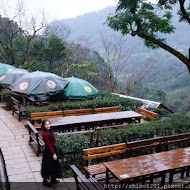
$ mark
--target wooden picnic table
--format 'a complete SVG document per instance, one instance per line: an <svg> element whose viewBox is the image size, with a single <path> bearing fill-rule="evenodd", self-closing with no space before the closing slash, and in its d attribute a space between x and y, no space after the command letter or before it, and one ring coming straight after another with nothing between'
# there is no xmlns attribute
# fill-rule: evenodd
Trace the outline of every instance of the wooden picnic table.
<svg viewBox="0 0 190 190"><path fill-rule="evenodd" d="M143 156L133 157L126 159L117 160L108 162L105 162L104 164L106 168L106 184L110 183L109 182L109 171L121 184L121 188L122 186L124 190L125 189L123 185L123 184L128 183L130 183L130 180L133 180L140 177L142 178L152 174L157 174L157 173L161 174L162 180L162 182L160 183L164 184L165 180L165 171L169 170L168 169L165 165L160 162L149 155L145 155ZM142 181L146 179L144 178ZM145 184L145 180L144 182L143 184Z"/></svg>
<svg viewBox="0 0 190 190"><path fill-rule="evenodd" d="M162 177L161 184L162 185L164 185L165 181L165 173L169 171L170 175L169 183L172 184L173 180L173 173L178 169L182 169L180 170L183 174L183 169L186 168L189 172L190 162L190 148L180 148L182 149L177 149L169 151L152 154L124 159L107 162L104 163L104 164L106 168L106 184L110 183L109 182L109 177L108 173L111 172L121 184L128 183L131 181L129 180L134 180L140 177L144 177L144 181L148 175L150 178L150 182L154 182L153 181L154 174L158 174Z"/></svg>
<svg viewBox="0 0 190 190"><path fill-rule="evenodd" d="M152 157L157 160L158 160L163 164L171 171L170 174L169 183L172 184L173 180L173 175L177 169L179 169L181 173L181 175L182 179L185 171L186 170L184 169L189 170L190 164L190 147L186 148L184 148L172 150L164 152L157 153L155 154L151 154L151 158Z"/></svg>
<svg viewBox="0 0 190 190"><path fill-rule="evenodd" d="M133 111L122 111L120 112L103 113L97 114L83 115L75 116L61 117L57 118L53 118L49 119L51 123L51 126L54 127L62 126L62 127L70 125L84 125L84 126L88 124L96 124L102 122L108 122L112 121L114 122L116 121L127 120L125 121L135 119L139 121L140 123L140 117L141 119L142 115L137 113Z"/></svg>

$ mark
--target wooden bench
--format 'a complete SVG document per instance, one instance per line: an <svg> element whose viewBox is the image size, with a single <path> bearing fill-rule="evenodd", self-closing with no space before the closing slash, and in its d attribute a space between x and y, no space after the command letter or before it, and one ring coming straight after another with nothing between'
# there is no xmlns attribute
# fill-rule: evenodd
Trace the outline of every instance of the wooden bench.
<svg viewBox="0 0 190 190"><path fill-rule="evenodd" d="M111 107L107 107L99 108L94 108L94 112L95 114L102 113L118 112L120 111L120 106L115 106Z"/></svg>
<svg viewBox="0 0 190 190"><path fill-rule="evenodd" d="M68 110L63 110L63 114L64 118L66 116L74 116L83 115L87 115L92 114L92 108L88 108L84 109L80 109Z"/></svg>
<svg viewBox="0 0 190 190"><path fill-rule="evenodd" d="M29 133L29 144L32 148L38 157L41 153L42 153L45 145L42 139L42 137L29 121L27 121L27 126Z"/></svg>
<svg viewBox="0 0 190 190"><path fill-rule="evenodd" d="M90 175L94 177L99 174L105 173L106 171L106 169L103 163L91 165L89 165L89 161L90 161L93 159L101 158L116 155L120 155L122 158L125 152L126 154L126 144L124 143L120 143L122 144L117 144L106 146L99 147L86 149L83 150L83 159L85 162L85 168L84 166L86 177L87 177Z"/></svg>
<svg viewBox="0 0 190 190"><path fill-rule="evenodd" d="M140 107L138 107L137 110L138 113L143 115L154 120L158 120L157 119L158 114L150 111L142 108Z"/></svg>
<svg viewBox="0 0 190 190"><path fill-rule="evenodd" d="M86 178L75 165L72 165L70 166L73 172L75 180L77 187L76 189L79 190L77 189L84 190L104 190L103 186L100 185L96 179L92 177Z"/></svg>
<svg viewBox="0 0 190 190"><path fill-rule="evenodd" d="M30 116L30 120L34 127L36 128L40 128L41 126L41 122L43 119L54 118L68 116L83 115L92 114L92 109L90 108L88 109L84 109L68 110L59 111L43 112L31 113Z"/></svg>
<svg viewBox="0 0 190 190"><path fill-rule="evenodd" d="M87 109L82 109L68 110L58 111L44 112L30 113L30 121L33 125L35 128L39 129L41 126L41 121L44 119L53 118L62 117L73 116L86 115L93 114L94 112L92 108L85 108ZM115 107L95 108L95 113L99 113L112 112L119 111L120 107L119 106L115 106ZM96 111L97 108L97 112ZM99 108L99 112L98 110Z"/></svg>
<svg viewBox="0 0 190 190"><path fill-rule="evenodd" d="M12 103L12 114L13 116L15 112L18 116L18 120L20 121L22 116L25 116L26 114L26 110L24 106L18 101L20 100L15 99L17 98L11 97Z"/></svg>
<svg viewBox="0 0 190 190"><path fill-rule="evenodd" d="M150 149L158 147L157 152L166 151L168 150L168 146L172 144L176 144L184 142L190 141L190 133L184 133L180 134L167 136L156 137L154 138L141 140L135 141L127 142L127 155L132 156L132 152L133 152L137 151L152 148Z"/></svg>
<svg viewBox="0 0 190 190"><path fill-rule="evenodd" d="M43 112L31 113L30 116L30 121L33 125L34 127L38 129L41 128L41 124L42 120L52 118L63 117L63 111L54 111L50 112Z"/></svg>

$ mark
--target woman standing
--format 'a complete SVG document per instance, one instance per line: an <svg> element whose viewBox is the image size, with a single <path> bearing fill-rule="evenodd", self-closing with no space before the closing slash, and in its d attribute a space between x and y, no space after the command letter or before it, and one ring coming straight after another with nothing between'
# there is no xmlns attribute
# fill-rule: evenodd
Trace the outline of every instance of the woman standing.
<svg viewBox="0 0 190 190"><path fill-rule="evenodd" d="M49 120L44 120L43 119L41 128L42 130L42 137L45 144L45 148L43 152L42 165L41 174L43 178L43 185L46 186L50 187L54 184L52 183L57 183L60 181L55 178L61 178L62 176L61 167L58 159L57 152L55 136L51 128L51 124Z"/></svg>

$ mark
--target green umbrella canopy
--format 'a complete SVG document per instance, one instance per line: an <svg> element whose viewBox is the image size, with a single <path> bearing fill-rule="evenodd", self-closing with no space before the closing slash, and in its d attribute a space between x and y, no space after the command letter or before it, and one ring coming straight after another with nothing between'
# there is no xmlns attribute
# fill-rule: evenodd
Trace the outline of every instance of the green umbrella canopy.
<svg viewBox="0 0 190 190"><path fill-rule="evenodd" d="M39 96L54 95L62 91L69 82L69 81L58 76L54 74L46 72L35 71L35 72L30 73L26 74L21 77L18 78L15 82L11 84L11 89L13 92L25 94L31 96Z"/></svg>
<svg viewBox="0 0 190 190"><path fill-rule="evenodd" d="M65 89L62 95L64 97L70 99L78 99L93 98L97 97L97 96L99 92L95 87L86 81L78 78L72 77L68 78L66 78L69 82L69 83Z"/></svg>
<svg viewBox="0 0 190 190"><path fill-rule="evenodd" d="M7 72L9 72L15 70L16 68L10 65L6 64L0 63L0 76Z"/></svg>
<svg viewBox="0 0 190 190"><path fill-rule="evenodd" d="M26 74L28 73L28 71L24 69L17 69L13 70L14 71L4 73L1 77L0 75L0 84L1 84L5 85L9 87L17 78L21 77Z"/></svg>

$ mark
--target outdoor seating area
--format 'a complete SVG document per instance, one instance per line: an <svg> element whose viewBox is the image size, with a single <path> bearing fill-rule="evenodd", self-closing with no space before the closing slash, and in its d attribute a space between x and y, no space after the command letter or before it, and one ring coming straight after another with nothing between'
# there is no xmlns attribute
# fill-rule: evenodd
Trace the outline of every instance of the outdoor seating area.
<svg viewBox="0 0 190 190"><path fill-rule="evenodd" d="M51 127L58 139L63 136L68 140L76 135L76 139L84 138L88 148L81 149L81 152L74 152L78 157L80 153L84 163L81 168L74 164L69 165L72 171L78 189L108 189L107 186L113 182L121 185L123 190L124 185L139 184L157 184L157 187L161 187L167 184L171 184L175 181L174 176L177 175L182 179L189 176L190 168L190 147L180 148L175 144L185 143L189 143L190 139L190 133L186 133L171 135L162 135L157 137L146 139L139 139L128 141L124 140L114 144L112 142L108 145L101 144L99 140L101 138L101 133L107 130L114 134L119 130L135 127L138 131L142 126L138 124L148 122L143 120L145 116L155 122L159 119L158 114L152 111L141 108L139 103L135 104L135 109L129 109L124 102L115 104L111 104L99 103L97 107L93 104L85 105L84 107L69 105L64 107L63 104L52 105L53 109L49 111L42 110L49 110L45 107L52 103L51 102L56 97L63 97L59 99L65 103L72 100L76 100L75 105L86 98L87 95L77 97L71 93L72 84L77 89L79 85L78 81L82 82L76 78L62 79L55 77L58 80L64 82L60 85L60 89L57 89L56 81L51 80L48 84L42 84L36 87L33 86L36 82L36 75L46 77L47 75L52 77L51 73L39 72L39 71L31 73L24 71L15 69L14 72L19 79L14 87L10 80L3 86L12 90L16 94L11 97L12 105L12 116L18 116L19 123L24 117L28 131L27 141L30 147L37 158L41 156L45 147L41 132L41 127L43 119L47 119L51 122ZM87 97L90 100L98 95L98 91L91 86L83 88L88 93L94 92ZM48 94L41 92L40 89L49 88ZM1 76L1 81L7 80L6 74ZM26 83L22 81L23 76L27 78ZM82 147L82 140L80 143L74 145ZM62 162L69 160L66 156ZM33 77L35 78L33 83L30 83ZM7 76L12 76L11 71ZM80 89L85 86L80 85ZM112 139L114 143L117 139ZM171 147L175 150L170 151ZM30 86L34 87L30 89Z"/></svg>
<svg viewBox="0 0 190 190"><path fill-rule="evenodd" d="M179 174L181 179L185 177L189 177L190 167L190 148L180 148L172 150L168 150L169 145L177 144L186 142L190 142L190 133L184 133L186 134L173 135L169 136L157 137L140 141L132 141L127 143L117 144L106 146L87 149L83 149L83 158L86 166L84 168L86 178L90 180L91 177L95 178L101 184L108 187L110 181L111 185L114 181L114 180L109 180L114 178L117 183L121 184L121 189L125 189L127 185L137 184L153 186L158 189L165 186L166 187L173 184L174 178L174 174ZM150 149L151 148L153 153L139 156L131 157L133 152L137 152L143 149ZM97 163L93 165L89 165L89 160L91 163L93 159L103 158L101 157L109 157L109 159L104 159L104 161ZM76 178L76 174L80 178L84 174L74 171L79 170L75 168L77 167L72 165L71 167L75 175L76 184L79 184ZM112 159L113 155L118 155L119 153L123 157ZM100 174L104 174L100 178L96 177ZM184 183L184 187L190 182ZM168 176L168 181L166 184L166 179ZM180 185L183 183L179 183Z"/></svg>
<svg viewBox="0 0 190 190"><path fill-rule="evenodd" d="M114 111L119 109L119 106L114 107L100 108L101 110L105 110L106 113L101 112L100 114L94 112L93 109L85 109L56 111L52 112L48 112L30 113L30 119L27 123L27 127L29 132L30 138L29 143L33 148L37 155L37 156L42 153L43 145L40 133L41 123L42 119L49 119L51 123L52 129L59 135L64 135L81 134L90 135L91 142L93 138L93 133L97 130L108 128L112 128L123 127L128 123L135 122L140 122L141 115L135 112L130 111L116 112ZM86 114L91 110L91 114ZM68 114L66 117L64 113ZM119 125L116 123L123 123Z"/></svg>
<svg viewBox="0 0 190 190"><path fill-rule="evenodd" d="M7 1L1 0L0 29L1 29L0 46L0 190L130 190L144 190L148 189L163 190L175 190L190 189L190 60L190 48L188 28L190 24L190 0L138 0L134 1L126 0L76 1L44 1L30 0Z"/></svg>

